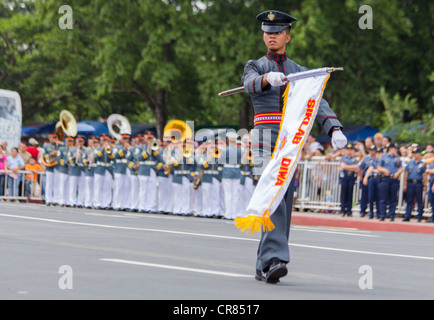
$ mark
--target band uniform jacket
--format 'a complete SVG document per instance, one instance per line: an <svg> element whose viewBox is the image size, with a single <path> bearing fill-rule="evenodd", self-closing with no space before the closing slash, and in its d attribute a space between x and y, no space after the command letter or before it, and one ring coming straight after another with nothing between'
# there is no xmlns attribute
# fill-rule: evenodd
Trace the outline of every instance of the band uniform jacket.
<svg viewBox="0 0 434 320"><path fill-rule="evenodd" d="M241 150L238 146L228 145L222 152L222 154L219 159L219 163L223 163L222 178L225 179L240 179L241 175L240 168L242 154L241 156Z"/></svg>
<svg viewBox="0 0 434 320"><path fill-rule="evenodd" d="M114 173L117 173L125 175L126 173L129 155L129 150L124 148L122 145L118 145L113 148L114 162Z"/></svg>
<svg viewBox="0 0 434 320"><path fill-rule="evenodd" d="M94 152L94 160L96 165L95 170L95 174L101 175L105 175L106 170L112 174L112 165L111 163L114 158L114 156L111 148L109 152L101 147L97 147Z"/></svg>
<svg viewBox="0 0 434 320"><path fill-rule="evenodd" d="M275 87L268 85L262 90L261 84L263 75L269 72L281 72L287 75L289 74L309 70L299 65L287 57L286 54L277 54L269 52L258 60L249 60L245 66L243 75L241 80L244 86L245 92L250 94L254 109L255 116L254 125L254 132L252 135L252 149L268 149L273 151L278 136L283 107L284 108L283 95L287 86ZM320 103L318 113L316 119L322 126L327 134L330 136L334 127L343 127L339 121L327 102L323 98ZM264 129L271 129L271 139L265 134Z"/></svg>
<svg viewBox="0 0 434 320"><path fill-rule="evenodd" d="M135 151L136 157L136 163L139 162L138 175L151 176L151 170L157 172L161 169L164 164L164 160L158 150L153 151L149 151L146 145L142 145L139 149Z"/></svg>
<svg viewBox="0 0 434 320"><path fill-rule="evenodd" d="M46 143L43 148L44 150L43 156L45 161L48 162L53 158L51 154L53 151L57 151L58 150L58 146L59 145L55 144ZM56 166L48 167L44 168L47 170L45 171L53 172L54 170L54 169L57 165Z"/></svg>
<svg viewBox="0 0 434 320"><path fill-rule="evenodd" d="M194 155L193 154L188 157L181 156L184 157L179 161L175 160L173 163L173 175L172 182L175 183L182 184L182 177L185 176L191 182L193 182L193 178L195 174L195 169L196 165L194 157Z"/></svg>
<svg viewBox="0 0 434 320"><path fill-rule="evenodd" d="M68 157L69 149L65 146L63 146L59 148L57 159L59 164L57 168L58 172L65 174L69 174L69 155Z"/></svg>

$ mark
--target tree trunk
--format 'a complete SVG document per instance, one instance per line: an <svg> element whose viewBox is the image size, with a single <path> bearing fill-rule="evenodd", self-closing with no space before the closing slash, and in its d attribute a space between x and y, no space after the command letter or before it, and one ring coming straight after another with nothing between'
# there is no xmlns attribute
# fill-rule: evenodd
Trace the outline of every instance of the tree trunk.
<svg viewBox="0 0 434 320"><path fill-rule="evenodd" d="M168 117L168 113L166 103L165 104L166 90L164 89L158 89L156 93L156 97L155 101L156 103L155 107L154 112L157 122L156 126L157 132L157 138L161 138L162 140L164 127L167 122Z"/></svg>

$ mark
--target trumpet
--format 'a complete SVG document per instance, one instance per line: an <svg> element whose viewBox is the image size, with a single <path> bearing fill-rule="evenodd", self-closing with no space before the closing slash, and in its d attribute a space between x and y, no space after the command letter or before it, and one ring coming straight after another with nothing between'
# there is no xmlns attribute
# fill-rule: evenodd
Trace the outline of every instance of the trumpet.
<svg viewBox="0 0 434 320"><path fill-rule="evenodd" d="M112 150L110 146L108 146L105 148L105 152L110 155L112 152Z"/></svg>
<svg viewBox="0 0 434 320"><path fill-rule="evenodd" d="M155 140L152 145L151 148L151 150L155 151L159 150L159 145L157 141Z"/></svg>

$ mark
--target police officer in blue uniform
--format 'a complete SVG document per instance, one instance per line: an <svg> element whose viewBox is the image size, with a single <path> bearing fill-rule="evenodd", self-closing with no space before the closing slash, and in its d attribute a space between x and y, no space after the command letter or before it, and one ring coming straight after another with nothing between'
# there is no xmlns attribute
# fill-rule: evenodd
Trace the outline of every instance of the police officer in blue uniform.
<svg viewBox="0 0 434 320"><path fill-rule="evenodd" d="M368 170L375 158L376 150L375 146L372 146L369 150L369 154L363 158L359 166L359 179L362 183L366 174ZM362 217L365 216L369 201L369 184L365 184L361 183L361 189L360 210L360 214Z"/></svg>
<svg viewBox="0 0 434 320"><path fill-rule="evenodd" d="M341 158L340 163L340 176L341 192L340 196L341 206L341 212L342 216L352 216L352 198L354 187L355 182L357 177L356 173L359 167L357 159L355 156L355 149L353 144L349 143L346 147L346 154Z"/></svg>
<svg viewBox="0 0 434 320"><path fill-rule="evenodd" d="M414 203L414 200L416 197L418 213L417 216L417 221L421 223L423 212L424 207L423 200L423 192L426 188L426 179L424 179L424 174L426 170L425 164L421 158L421 148L415 148L412 153L413 159L409 161L409 162L405 168L404 179L404 184L403 188L406 193L406 200L407 204L406 211L403 221L410 221Z"/></svg>
<svg viewBox="0 0 434 320"><path fill-rule="evenodd" d="M429 164L427 169L426 172L428 175L429 188L428 193L429 200L431 207L432 212L432 216L425 222L429 222L434 223L434 161L431 161Z"/></svg>
<svg viewBox="0 0 434 320"><path fill-rule="evenodd" d="M381 174L379 186L379 207L380 221L384 221L387 216L387 205L389 208L389 217L391 221L394 221L396 208L398 201L398 193L400 181L399 181L401 173L404 171L397 151L397 147L394 143L390 143L387 148L387 153L383 154L379 163L378 170Z"/></svg>
<svg viewBox="0 0 434 320"><path fill-rule="evenodd" d="M378 148L373 144L370 149L375 150L375 157L371 162L369 167L363 179L363 185L367 185L368 189L369 217L369 219L374 219L374 202L376 209L376 218L379 218L379 214L378 187L380 174L377 169L380 160L383 153L382 148Z"/></svg>
<svg viewBox="0 0 434 320"><path fill-rule="evenodd" d="M268 51L266 55L257 60L251 60L246 63L242 80L245 92L250 94L255 114L255 121L252 136L252 152L255 166L253 174L257 176L261 174L267 162L269 162L278 136L283 108L283 94L288 84L282 80L282 75L307 70L287 57L286 52L286 46L291 39L290 31L291 23L297 19L283 12L272 10L268 10L257 15L256 19L262 22L263 39ZM257 255L256 272L255 279L269 283L277 283L279 279L287 274L286 265L289 261L289 248L288 243L295 178L293 179L284 198L272 216L272 221L275 227L272 231L262 232ZM347 140L341 131L342 126L326 101L322 99L319 106L319 110L316 119L323 127L326 133L332 137L332 145L337 148L345 147Z"/></svg>

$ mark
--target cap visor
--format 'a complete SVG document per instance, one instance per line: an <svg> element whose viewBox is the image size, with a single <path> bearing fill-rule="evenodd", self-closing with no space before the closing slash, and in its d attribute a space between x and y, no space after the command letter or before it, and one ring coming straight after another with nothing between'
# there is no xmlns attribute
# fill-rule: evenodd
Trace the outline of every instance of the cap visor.
<svg viewBox="0 0 434 320"><path fill-rule="evenodd" d="M263 31L269 33L276 33L281 31L285 29L290 27L290 24L267 24L263 23L261 28L262 30Z"/></svg>

